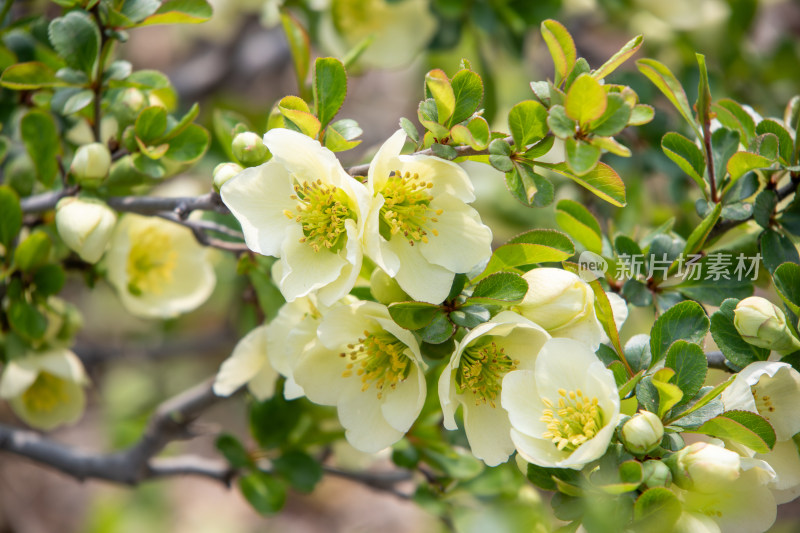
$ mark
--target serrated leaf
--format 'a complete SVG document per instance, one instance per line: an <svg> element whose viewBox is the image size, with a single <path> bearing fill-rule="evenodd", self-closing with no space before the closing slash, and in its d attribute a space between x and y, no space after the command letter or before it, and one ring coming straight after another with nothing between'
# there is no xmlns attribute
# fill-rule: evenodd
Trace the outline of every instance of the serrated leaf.
<svg viewBox="0 0 800 533"><path fill-rule="evenodd" d="M597 254L602 254L602 231L596 218L581 204L572 200L565 199L558 202L555 215L557 224L567 233L580 243L588 250Z"/></svg>
<svg viewBox="0 0 800 533"><path fill-rule="evenodd" d="M147 145L159 139L165 133L167 124L167 115L165 109L159 106L151 106L142 110L136 120L134 128L137 137Z"/></svg>
<svg viewBox="0 0 800 533"><path fill-rule="evenodd" d="M435 314L432 321L424 327L418 330L419 335L424 342L435 345L444 343L455 333L456 327L449 319L447 314L442 310Z"/></svg>
<svg viewBox="0 0 800 533"><path fill-rule="evenodd" d="M416 330L429 325L436 315L441 312L440 306L423 302L401 302L391 304L388 308L391 317L397 324L406 329L412 330Z"/></svg>
<svg viewBox="0 0 800 533"><path fill-rule="evenodd" d="M774 447L776 440L775 432L770 423L758 414L747 411L739 411L735 410L726 412L709 420L693 432L700 433L723 439L730 440L740 443L758 453L767 453Z"/></svg>
<svg viewBox="0 0 800 533"><path fill-rule="evenodd" d="M730 180L726 189L733 185L741 176L748 172L756 169L769 168L773 163L773 161L763 156L748 152L736 152L728 161L727 166L727 170L730 175Z"/></svg>
<svg viewBox="0 0 800 533"><path fill-rule="evenodd" d="M756 125L756 134L761 135L766 133L770 133L776 135L779 145L778 150L780 162L786 166L793 165L792 156L794 148L792 137L786 129L780 124L774 120L770 119L764 119Z"/></svg>
<svg viewBox="0 0 800 533"><path fill-rule="evenodd" d="M547 165L547 167L556 172L569 178L583 186L601 198L618 207L624 207L626 204L625 186L620 177L613 168L602 162L598 162L596 167L587 173L581 176L577 175L570 170L566 163L562 163L554 165Z"/></svg>
<svg viewBox="0 0 800 533"><path fill-rule="evenodd" d="M68 65L91 75L98 56L101 38L99 29L92 18L83 11L76 10L68 13L64 16L53 20L50 24L48 30L49 39L56 50Z"/></svg>
<svg viewBox="0 0 800 533"><path fill-rule="evenodd" d="M564 107L560 105L554 105L549 110L547 123L553 134L560 138L564 139L571 138L575 135L577 123L568 116Z"/></svg>
<svg viewBox="0 0 800 533"><path fill-rule="evenodd" d="M305 96L305 82L310 66L310 51L311 47L308 34L305 29L289 12L282 10L280 14L282 27L286 36L293 62L299 93Z"/></svg>
<svg viewBox="0 0 800 533"><path fill-rule="evenodd" d="M567 138L565 142L565 150L567 163L571 171L580 177L594 169L598 162L602 153L600 148L586 142L572 138Z"/></svg>
<svg viewBox="0 0 800 533"><path fill-rule="evenodd" d="M741 105L730 99L720 99L712 104L712 109L720 123L725 127L739 132L746 145L749 144L755 135L755 123L753 119Z"/></svg>
<svg viewBox="0 0 800 533"><path fill-rule="evenodd" d="M675 305L659 316L652 327L650 343L652 356L651 366L662 359L665 355L670 345L678 339L700 344L709 330L709 320L703 308L695 302L687 301Z"/></svg>
<svg viewBox="0 0 800 533"><path fill-rule="evenodd" d="M527 207L543 207L552 203L555 194L554 187L548 179L535 172L532 166L525 164L514 164L511 159L507 158L512 167L511 171L505 174L505 179L507 187L512 196ZM497 168L498 164L505 165L504 156L490 156L490 163Z"/></svg>
<svg viewBox="0 0 800 533"><path fill-rule="evenodd" d="M631 106L618 94L612 93L607 95L607 106L605 111L602 116L590 123L589 129L595 136L608 137L613 136L619 133L628 125L632 112Z"/></svg>
<svg viewBox="0 0 800 533"><path fill-rule="evenodd" d="M196 124L191 124L178 135L169 141L169 145L168 150L164 153L166 158L183 163L192 163L197 161L204 155L210 144L210 133L204 128Z"/></svg>
<svg viewBox="0 0 800 533"><path fill-rule="evenodd" d="M652 121L655 115L654 107L644 104L638 104L633 107L628 123L629 126L635 126L647 124Z"/></svg>
<svg viewBox="0 0 800 533"><path fill-rule="evenodd" d="M770 273L774 273L778 266L784 263L800 263L800 257L796 246L790 238L775 231L770 229L762 233L759 239L762 259L764 265Z"/></svg>
<svg viewBox="0 0 800 533"><path fill-rule="evenodd" d="M490 304L509 304L521 302L528 290L528 284L520 275L508 272L498 272L482 279L476 286L471 297L467 300L470 302Z"/></svg>
<svg viewBox="0 0 800 533"><path fill-rule="evenodd" d="M793 263L784 263L777 267L773 275L773 282L778 293L794 314L800 316L800 265Z"/></svg>
<svg viewBox="0 0 800 533"><path fill-rule="evenodd" d="M347 92L347 76L343 64L337 58L316 58L314 72L313 93L317 118L320 123L320 129L324 129L337 113L344 102Z"/></svg>

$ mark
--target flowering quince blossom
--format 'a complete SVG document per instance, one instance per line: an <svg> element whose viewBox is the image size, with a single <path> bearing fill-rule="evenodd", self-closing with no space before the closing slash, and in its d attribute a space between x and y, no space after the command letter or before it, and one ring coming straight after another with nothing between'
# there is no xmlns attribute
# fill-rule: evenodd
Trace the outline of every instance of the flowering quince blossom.
<svg viewBox="0 0 800 533"><path fill-rule="evenodd" d="M529 287L523 301L515 308L520 314L543 327L554 337L572 338L589 344L593 349L597 349L600 343L608 340L602 326L597 317L594 305L595 297L591 286L574 273L555 268L537 268L526 272L523 276ZM618 329L627 317L627 307L625 301L616 294L607 293Z"/></svg>
<svg viewBox="0 0 800 533"><path fill-rule="evenodd" d="M88 378L81 362L73 352L67 349L55 349L39 353L31 352L21 358L12 360L7 363L0 378L0 397L6 399L17 416L29 425L42 430L49 430L64 424L71 424L77 421L83 413L86 401L83 389L88 383Z"/></svg>
<svg viewBox="0 0 800 533"><path fill-rule="evenodd" d="M385 306L372 302L360 301L355 303L336 306L324 314L317 330L317 339L293 360L292 371L295 380L311 401L324 405L335 405L347 439L356 449L371 453L376 452L398 441L409 429L421 411L426 395L426 386L422 359L417 341L411 333L393 322Z"/></svg>
<svg viewBox="0 0 800 533"><path fill-rule="evenodd" d="M776 476L770 485L779 504L792 500L800 494L800 453L792 437L800 431L800 373L786 363L766 361L758 361L750 364L737 374L732 384L722 393L721 398L726 410L745 410L757 413L769 421L775 431L777 442L773 449L765 454L754 454L746 449L743 453L765 461L775 470Z"/></svg>
<svg viewBox="0 0 800 533"><path fill-rule="evenodd" d="M519 369L507 373L502 384L501 405L508 413L511 426L511 438L517 451L526 461L545 467L580 469L588 463L601 457L607 450L620 414L619 394L612 372L606 368L587 344L571 339L555 338L547 341L539 352L532 369Z"/></svg>
<svg viewBox="0 0 800 533"><path fill-rule="evenodd" d="M97 200L68 197L61 199L58 203L55 217L56 225L59 235L67 246L81 257L85 262L96 263L101 258L108 246L117 218L116 213L104 203Z"/></svg>
<svg viewBox="0 0 800 533"><path fill-rule="evenodd" d="M760 533L770 528L776 517L776 502L767 484L776 476L771 467L763 461L744 458L735 452L707 442L697 442L677 452L673 466L674 481L678 484L671 487L682 504L683 511L673 530L679 533Z"/></svg>
<svg viewBox="0 0 800 533"><path fill-rule="evenodd" d="M193 310L206 301L213 291L216 279L213 267L208 259L208 250L197 242L189 229L159 218L128 214L121 218L115 229L109 250L106 254L107 278L116 290L125 308L134 315L149 318L169 318Z"/></svg>
<svg viewBox="0 0 800 533"><path fill-rule="evenodd" d="M364 233L365 253L383 270L397 281L401 288L415 300L439 304L448 294L455 274L468 272L490 256L492 236L490 229L482 223L478 213L467 204L475 200L474 190L465 171L457 165L437 157L422 155L399 155L407 135L400 129L379 149L369 168L367 185L373 197Z"/></svg>
<svg viewBox="0 0 800 533"><path fill-rule="evenodd" d="M363 257L361 241L369 200L366 187L346 173L332 152L307 136L287 129L273 129L264 134L264 143L272 154L272 159L264 164L246 169L223 185L220 192L223 201L241 224L247 246L256 253L281 258L276 270L278 286L288 302L316 291L322 304L330 305L344 296L352 289L360 271Z"/></svg>
<svg viewBox="0 0 800 533"><path fill-rule="evenodd" d="M274 395L275 383L278 373L269 363L267 356L267 339L269 326L263 325L254 329L242 338L235 347L230 357L223 362L215 379L213 390L217 396L229 396L246 383L253 396L262 401Z"/></svg>
<svg viewBox="0 0 800 533"><path fill-rule="evenodd" d="M518 369L533 370L537 354L550 335L538 325L511 311L507 311L499 314L491 320L476 327L464 337L440 376L438 388L444 419L445 429L456 430L455 411L460 404L463 408L464 426L473 454L491 467L506 461L515 448L510 436L511 425L507 413L500 408L500 396L502 380L508 372Z"/></svg>

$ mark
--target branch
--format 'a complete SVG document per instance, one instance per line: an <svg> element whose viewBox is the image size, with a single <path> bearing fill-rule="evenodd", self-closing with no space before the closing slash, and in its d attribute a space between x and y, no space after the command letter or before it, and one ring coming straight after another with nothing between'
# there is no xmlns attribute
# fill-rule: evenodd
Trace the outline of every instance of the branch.
<svg viewBox="0 0 800 533"><path fill-rule="evenodd" d="M374 489L390 493L399 498L407 500L411 500L411 495L405 493L398 490L395 485L412 480L412 472L397 470L381 472L356 472L343 470L333 467L323 465L323 470L326 474L353 481Z"/></svg>
<svg viewBox="0 0 800 533"><path fill-rule="evenodd" d="M717 351L706 353L706 356L709 368L717 369L726 371L730 373L732 371L731 367L727 365L727 360L722 352Z"/></svg>
<svg viewBox="0 0 800 533"><path fill-rule="evenodd" d="M228 485L235 472L225 462L189 455L170 458L154 458L168 443L193 436L189 426L203 412L220 399L212 391L210 380L196 386L161 404L151 418L143 435L136 444L124 451L107 454L100 454L64 445L44 437L37 433L0 424L0 449L51 467L82 481L86 479L100 479L123 484L134 485L146 480L178 475L193 475L210 478Z"/></svg>

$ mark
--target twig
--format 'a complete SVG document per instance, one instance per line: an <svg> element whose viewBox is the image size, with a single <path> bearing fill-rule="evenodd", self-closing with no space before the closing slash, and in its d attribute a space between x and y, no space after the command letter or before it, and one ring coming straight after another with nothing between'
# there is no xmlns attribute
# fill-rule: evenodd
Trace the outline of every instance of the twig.
<svg viewBox="0 0 800 533"><path fill-rule="evenodd" d="M728 372L732 372L732 368L727 364L727 360L722 352L717 351L706 353L708 368L723 370Z"/></svg>
<svg viewBox="0 0 800 533"><path fill-rule="evenodd" d="M735 227L753 219L753 215L741 220L719 220L709 234L707 241L711 241L715 238L720 236ZM793 174L792 181L776 191L776 194L779 202L783 200L795 192L800 182L799 180L795 179Z"/></svg>
<svg viewBox="0 0 800 533"><path fill-rule="evenodd" d="M183 226L191 230L195 238L200 244L239 254L246 252L248 249L244 243L231 242L211 237L207 233L207 231L214 231L241 239L244 238L242 234L229 228L208 221L190 220L184 220L173 213L167 212L153 214L156 216Z"/></svg>
<svg viewBox="0 0 800 533"><path fill-rule="evenodd" d="M146 480L177 475L193 475L210 478L228 486L235 472L226 464L220 461L188 455L171 458L155 458L168 443L193 436L189 426L204 411L220 399L212 391L210 380L196 386L161 404L151 418L143 435L136 444L124 451L107 454L100 454L64 445L33 432L0 424L0 449L25 457L58 470L79 480L98 479L124 484L135 485Z"/></svg>
<svg viewBox="0 0 800 533"><path fill-rule="evenodd" d="M388 492L399 498L407 500L411 500L411 495L405 493L397 490L396 484L412 480L412 472L397 470L381 472L356 472L343 470L333 467L323 465L324 473L356 482L380 491Z"/></svg>

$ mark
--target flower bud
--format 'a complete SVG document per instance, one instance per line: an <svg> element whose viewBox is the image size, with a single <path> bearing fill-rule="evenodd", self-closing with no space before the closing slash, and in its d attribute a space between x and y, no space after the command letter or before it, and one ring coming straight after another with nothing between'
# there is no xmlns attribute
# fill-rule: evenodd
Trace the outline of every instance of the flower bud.
<svg viewBox="0 0 800 533"><path fill-rule="evenodd" d="M766 299L759 297L749 297L739 302L734 311L734 325L745 341L756 346L780 352L788 352L800 349L800 343L792 334L787 326L785 316L781 310Z"/></svg>
<svg viewBox="0 0 800 533"><path fill-rule="evenodd" d="M56 207L55 221L59 235L66 245L84 260L90 263L95 263L101 258L107 246L116 222L116 213L104 203L98 200L68 197L60 200Z"/></svg>
<svg viewBox="0 0 800 533"><path fill-rule="evenodd" d="M396 302L413 300L400 287L396 280L392 278L382 270L377 267L373 272L370 278L370 288L373 296L381 303L385 305Z"/></svg>
<svg viewBox="0 0 800 533"><path fill-rule="evenodd" d="M630 451L635 454L644 454L653 450L660 444L663 437L664 431L663 424L657 415L651 412L643 410L628 420L623 426L621 431L623 444Z"/></svg>
<svg viewBox="0 0 800 533"><path fill-rule="evenodd" d="M704 442L697 442L682 449L671 456L668 461L675 483L682 488L704 493L713 493L725 488L729 484L739 478L741 467L740 456L734 452L721 447Z"/></svg>
<svg viewBox="0 0 800 533"><path fill-rule="evenodd" d="M229 162L217 165L213 171L213 185L216 192L219 192L225 182L226 182L244 170L239 164Z"/></svg>
<svg viewBox="0 0 800 533"><path fill-rule="evenodd" d="M95 142L81 146L77 151L71 163L70 171L80 185L91 187L98 187L107 176L111 165L111 155L107 147L104 143Z"/></svg>
<svg viewBox="0 0 800 533"><path fill-rule="evenodd" d="M267 155L268 151L261 138L256 133L250 132L244 132L239 134L233 139L232 146L232 150L235 157L245 166L254 166L263 163Z"/></svg>
<svg viewBox="0 0 800 533"><path fill-rule="evenodd" d="M116 109L123 118L130 121L134 120L146 105L145 95L139 89L133 88L129 88L122 92L119 100L119 104Z"/></svg>
<svg viewBox="0 0 800 533"><path fill-rule="evenodd" d="M672 475L668 466L660 460L649 460L642 463L643 477L643 483L647 488L662 487L668 487L672 482Z"/></svg>

